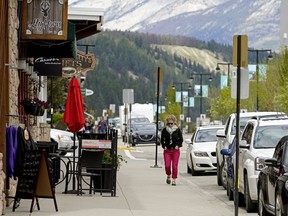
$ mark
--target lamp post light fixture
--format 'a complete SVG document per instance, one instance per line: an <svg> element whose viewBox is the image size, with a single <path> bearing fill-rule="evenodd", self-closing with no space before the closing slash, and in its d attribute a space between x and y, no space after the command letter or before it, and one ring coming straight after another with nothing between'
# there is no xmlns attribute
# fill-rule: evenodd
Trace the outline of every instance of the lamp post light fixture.
<svg viewBox="0 0 288 216"><path fill-rule="evenodd" d="M248 49L249 52L253 52L256 53L256 83L257 87L255 88L257 88L256 95L256 111L259 111L259 100L258 93L259 87L258 89L259 79L259 54L260 52L264 52L268 53L269 51L269 54L267 58L269 59L267 60L272 60L273 58L272 54L272 50L270 49Z"/></svg>
<svg viewBox="0 0 288 216"><path fill-rule="evenodd" d="M200 115L203 114L202 111L202 97L203 99L202 90L202 84L203 78L201 77L205 76L209 76L209 82L213 81L212 80L212 78L211 73L192 73L190 78L192 82L194 80L194 76L198 76L196 75L200 76Z"/></svg>
<svg viewBox="0 0 288 216"><path fill-rule="evenodd" d="M227 86L230 86L230 65L232 65L232 63L228 62L229 63L219 62L221 63L217 63L216 71L220 71L220 69L219 65L227 65L228 67L227 82Z"/></svg>
<svg viewBox="0 0 288 216"><path fill-rule="evenodd" d="M173 82L172 89L176 89L175 85L180 85L181 99L181 114L183 114L183 95L182 93L183 89L183 85L189 84L188 85L188 117L189 115L189 90L193 89L192 88L192 86L190 82ZM182 125L183 127L182 120L183 119L180 119L181 125L181 131L182 129Z"/></svg>

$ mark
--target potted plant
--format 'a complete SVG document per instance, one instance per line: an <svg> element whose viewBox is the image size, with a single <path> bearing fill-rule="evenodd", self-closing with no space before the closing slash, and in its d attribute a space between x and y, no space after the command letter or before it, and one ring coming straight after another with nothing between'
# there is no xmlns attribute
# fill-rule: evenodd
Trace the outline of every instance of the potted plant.
<svg viewBox="0 0 288 216"><path fill-rule="evenodd" d="M112 182L112 175L111 171L107 170L103 170L105 171L102 171L102 180L103 184L102 186L104 190L107 189L111 189L113 183ZM103 155L102 162L102 167L105 168L111 168L112 166L112 158L110 150L106 149L108 150L105 150ZM127 162L123 157L122 155L117 155L116 163L117 169L117 171L119 171L120 167L123 163L127 163ZM96 187L99 188L99 182L96 181Z"/></svg>
<svg viewBox="0 0 288 216"><path fill-rule="evenodd" d="M110 150L105 150L104 153L102 160L102 164L112 164L112 157L110 153ZM123 163L127 163L127 162L123 157L122 155L117 155L116 162L118 172L120 168L120 167Z"/></svg>
<svg viewBox="0 0 288 216"><path fill-rule="evenodd" d="M49 106L48 102L40 100L39 98L26 98L22 100L20 104L23 106L25 113L30 115L41 116L43 115L45 111Z"/></svg>

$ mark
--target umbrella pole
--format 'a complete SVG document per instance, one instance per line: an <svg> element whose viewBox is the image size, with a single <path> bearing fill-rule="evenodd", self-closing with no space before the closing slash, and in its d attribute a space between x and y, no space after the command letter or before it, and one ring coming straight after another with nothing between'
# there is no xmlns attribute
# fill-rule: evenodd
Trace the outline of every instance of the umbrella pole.
<svg viewBox="0 0 288 216"><path fill-rule="evenodd" d="M71 171L72 177L72 190L66 191L66 189L64 193L72 194L76 194L77 192L75 184L76 183L75 174L76 174L75 167L75 142L76 137L75 136L75 132L73 133L74 137L73 146L74 144L73 149L72 164L72 173ZM68 178L68 177L69 176L65 177Z"/></svg>
<svg viewBox="0 0 288 216"><path fill-rule="evenodd" d="M74 144L73 149L73 177L72 181L74 182L72 182L73 186L72 190L75 191L75 142L76 136L75 138L75 133L74 131L74 135L73 146Z"/></svg>

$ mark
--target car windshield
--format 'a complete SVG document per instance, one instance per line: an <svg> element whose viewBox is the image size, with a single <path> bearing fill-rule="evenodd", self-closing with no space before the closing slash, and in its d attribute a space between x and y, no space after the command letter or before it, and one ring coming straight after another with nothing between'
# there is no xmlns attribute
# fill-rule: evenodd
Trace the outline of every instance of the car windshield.
<svg viewBox="0 0 288 216"><path fill-rule="evenodd" d="M211 142L215 141L215 142L217 141L217 137L216 135L217 131L221 128L215 128L211 129L207 129L199 130L198 131L196 135L195 142Z"/></svg>
<svg viewBox="0 0 288 216"><path fill-rule="evenodd" d="M145 117L137 117L139 118L134 118L128 119L128 123L130 124L131 122L131 124L135 124L148 122L149 124L149 119Z"/></svg>
<svg viewBox="0 0 288 216"><path fill-rule="evenodd" d="M275 148L277 144L282 137L286 135L288 135L288 125L274 125L272 126L263 126L258 128L255 134L254 148Z"/></svg>
<svg viewBox="0 0 288 216"><path fill-rule="evenodd" d="M133 125L134 131L146 131L150 130L149 131L153 130L156 131L156 125L154 124L138 124L134 126Z"/></svg>
<svg viewBox="0 0 288 216"><path fill-rule="evenodd" d="M251 116L247 117L240 117L239 121L240 127L240 132L242 132L248 120L251 119ZM231 133L232 135L236 135L236 117L233 121Z"/></svg>

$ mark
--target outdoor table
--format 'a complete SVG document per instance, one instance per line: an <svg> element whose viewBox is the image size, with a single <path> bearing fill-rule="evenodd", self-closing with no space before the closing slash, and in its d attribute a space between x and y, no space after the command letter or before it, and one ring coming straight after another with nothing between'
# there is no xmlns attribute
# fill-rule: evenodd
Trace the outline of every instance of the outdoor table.
<svg viewBox="0 0 288 216"><path fill-rule="evenodd" d="M74 176L77 174L77 170L78 156L74 156L75 158L75 165L76 169L74 171L73 168L73 155L69 155L67 156L65 155L60 157L61 161L64 163L65 175L64 177L58 184L64 181L65 179L65 189L63 193L67 194L68 193L74 193L76 194L77 192L75 184L76 177ZM72 190L69 191L68 188L69 184L71 181L72 178ZM64 160L67 159L67 161Z"/></svg>

